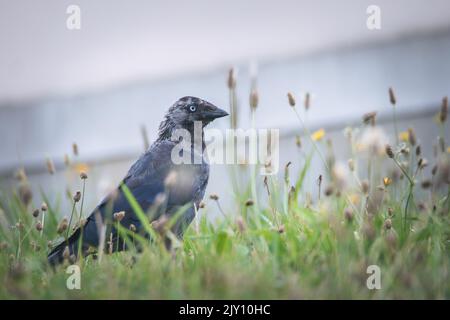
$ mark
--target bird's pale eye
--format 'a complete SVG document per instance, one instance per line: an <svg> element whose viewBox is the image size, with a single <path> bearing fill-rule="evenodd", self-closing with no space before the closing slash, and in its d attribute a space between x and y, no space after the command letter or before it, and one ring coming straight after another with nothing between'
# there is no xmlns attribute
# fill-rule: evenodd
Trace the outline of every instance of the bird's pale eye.
<svg viewBox="0 0 450 320"><path fill-rule="evenodd" d="M191 112L195 112L196 110L196 106L195 105L191 105L189 108L189 109Z"/></svg>

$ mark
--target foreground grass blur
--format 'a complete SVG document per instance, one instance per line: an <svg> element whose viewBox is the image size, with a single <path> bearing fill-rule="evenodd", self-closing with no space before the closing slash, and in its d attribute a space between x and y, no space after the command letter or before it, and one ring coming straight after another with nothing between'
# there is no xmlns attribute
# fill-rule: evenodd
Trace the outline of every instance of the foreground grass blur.
<svg viewBox="0 0 450 320"><path fill-rule="evenodd" d="M144 242L142 253L135 250L112 254L92 255L76 263L68 256L65 265L53 270L48 266L46 258L50 241L65 233L68 227L61 219L57 204L45 203L40 209L34 205L25 173L21 171L16 192L3 194L0 200L0 299L32 298L55 299L77 298L160 299L207 299L256 299L353 298L360 299L383 298L450 299L450 214L450 159L444 136L446 103L445 99L437 121L442 130L433 159L429 161L423 158L413 130L399 133L392 146L385 146L382 133L376 124L376 114L366 114L360 129L345 129L352 154L345 169L327 148L324 129L310 134L306 126L297 144L302 146L305 157L291 160L302 164L294 182L290 180L289 165L285 165L285 178L268 177L262 181L254 177L254 168L242 166L229 171L235 186L235 212L225 212L221 219L212 224L204 215L191 225L183 242L178 242L170 252L161 244L169 232L162 226L151 229L156 241L148 242L128 230L122 230L131 242ZM68 290L66 268L73 262L81 268L81 290ZM381 290L369 290L366 283L369 276L367 267L375 264L381 269ZM305 192L303 184L307 175L318 178L317 197ZM221 210L220 195L211 195L200 210ZM310 161L316 153L324 162L324 174L310 171ZM82 194L72 199L76 222L82 204ZM229 82L231 109L235 108L234 83ZM290 93L289 102L301 120L294 97ZM245 172L250 176L248 184L239 181ZM261 183L260 190L256 198L256 183ZM257 101L251 101L252 110L256 109ZM391 101L395 107L395 98L391 92ZM232 127L237 120L232 117Z"/></svg>

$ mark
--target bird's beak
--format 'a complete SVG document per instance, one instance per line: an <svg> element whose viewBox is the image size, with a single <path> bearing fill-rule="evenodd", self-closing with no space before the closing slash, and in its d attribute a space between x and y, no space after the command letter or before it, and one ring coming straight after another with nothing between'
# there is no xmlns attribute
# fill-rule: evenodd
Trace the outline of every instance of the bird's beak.
<svg viewBox="0 0 450 320"><path fill-rule="evenodd" d="M209 119L214 120L214 119L224 117L229 115L227 112L219 108L216 107L212 109L205 112L205 117Z"/></svg>

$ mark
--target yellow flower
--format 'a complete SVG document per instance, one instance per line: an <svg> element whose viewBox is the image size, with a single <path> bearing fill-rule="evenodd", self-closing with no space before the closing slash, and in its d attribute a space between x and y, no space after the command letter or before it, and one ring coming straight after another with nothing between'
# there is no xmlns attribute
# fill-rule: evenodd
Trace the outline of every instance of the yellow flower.
<svg viewBox="0 0 450 320"><path fill-rule="evenodd" d="M409 140L409 133L408 131L404 131L399 133L399 137L400 141L404 142L408 142Z"/></svg>
<svg viewBox="0 0 450 320"><path fill-rule="evenodd" d="M325 131L324 129L320 129L316 131L311 135L312 140L316 141L320 141L325 135Z"/></svg>
<svg viewBox="0 0 450 320"><path fill-rule="evenodd" d="M83 173L87 173L89 170L89 166L85 163L77 163L75 167L75 171L79 174Z"/></svg>
<svg viewBox="0 0 450 320"><path fill-rule="evenodd" d="M360 199L358 194L351 194L350 196L350 200L352 204L356 205L359 204Z"/></svg>
<svg viewBox="0 0 450 320"><path fill-rule="evenodd" d="M383 180L384 185L385 187L389 186L392 182L392 179L388 177L384 177Z"/></svg>

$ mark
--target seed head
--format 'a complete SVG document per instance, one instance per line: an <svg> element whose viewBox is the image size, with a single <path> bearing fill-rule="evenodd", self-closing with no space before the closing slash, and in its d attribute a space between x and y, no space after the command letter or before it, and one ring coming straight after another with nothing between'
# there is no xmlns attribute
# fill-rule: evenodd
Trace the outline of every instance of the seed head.
<svg viewBox="0 0 450 320"><path fill-rule="evenodd" d="M353 212L351 208L346 208L344 212L345 219L346 219L348 223L349 221L349 223L353 221L354 216Z"/></svg>
<svg viewBox="0 0 450 320"><path fill-rule="evenodd" d="M351 172L352 170L352 173L355 169L355 167L353 159L349 159L348 162L348 166Z"/></svg>
<svg viewBox="0 0 450 320"><path fill-rule="evenodd" d="M280 225L277 231L281 234L285 232L285 226L284 225Z"/></svg>
<svg viewBox="0 0 450 320"><path fill-rule="evenodd" d="M393 150L391 146L387 144L385 147L385 149L386 153L389 158L394 158L394 154Z"/></svg>
<svg viewBox="0 0 450 320"><path fill-rule="evenodd" d="M15 178L20 182L25 183L27 182L27 177L24 169L22 168L21 168L17 170L15 174Z"/></svg>
<svg viewBox="0 0 450 320"><path fill-rule="evenodd" d="M247 201L246 199L245 206L248 207L253 206L254 205L254 201L252 199L248 199Z"/></svg>
<svg viewBox="0 0 450 320"><path fill-rule="evenodd" d="M81 172L80 175L80 177L82 180L86 180L88 178L87 173L83 172Z"/></svg>
<svg viewBox="0 0 450 320"><path fill-rule="evenodd" d="M368 180L363 180L361 183L362 192L365 194L368 194L369 190L369 184Z"/></svg>
<svg viewBox="0 0 450 320"><path fill-rule="evenodd" d="M295 107L296 103L294 95L290 92L288 92L287 97L288 95L288 100L289 104L291 107Z"/></svg>
<svg viewBox="0 0 450 320"><path fill-rule="evenodd" d="M67 231L68 225L68 221L66 217L64 217L61 221L58 226L57 231L58 234L62 234L66 229Z"/></svg>
<svg viewBox="0 0 450 320"><path fill-rule="evenodd" d="M388 210L388 215L389 217L393 217L394 213L394 212L393 208L389 207Z"/></svg>
<svg viewBox="0 0 450 320"><path fill-rule="evenodd" d="M408 133L409 143L413 146L417 145L416 144L416 136L414 130L411 128L408 129Z"/></svg>
<svg viewBox="0 0 450 320"><path fill-rule="evenodd" d="M438 167L437 165L434 165L432 169L432 174L433 176L436 175Z"/></svg>
<svg viewBox="0 0 450 320"><path fill-rule="evenodd" d="M235 88L236 84L235 73L233 68L230 68L229 70L227 84L229 89L231 90Z"/></svg>
<svg viewBox="0 0 450 320"><path fill-rule="evenodd" d="M48 169L49 174L53 175L55 172L55 168L53 162L50 158L47 158L46 161L47 171Z"/></svg>
<svg viewBox="0 0 450 320"><path fill-rule="evenodd" d="M330 186L327 186L324 192L325 196L331 196L333 194L334 190L334 189L332 185L328 185Z"/></svg>
<svg viewBox="0 0 450 320"><path fill-rule="evenodd" d="M19 186L19 191L18 189L19 196L23 204L24 204L27 206L29 205L32 199L33 195L31 190L28 184L23 184Z"/></svg>
<svg viewBox="0 0 450 320"><path fill-rule="evenodd" d="M73 143L72 146L72 150L74 155L77 156L78 156L79 152L78 145L75 143Z"/></svg>
<svg viewBox="0 0 450 320"><path fill-rule="evenodd" d="M205 208L206 205L205 204L202 200L199 204L199 208L201 209Z"/></svg>
<svg viewBox="0 0 450 320"><path fill-rule="evenodd" d="M41 206L41 211L45 212L46 211L48 210L48 207L46 203L44 201Z"/></svg>
<svg viewBox="0 0 450 320"><path fill-rule="evenodd" d="M394 91L392 87L390 87L389 90L389 96L390 102L393 106L396 105L397 99L396 101L396 97Z"/></svg>
<svg viewBox="0 0 450 320"><path fill-rule="evenodd" d="M39 216L39 209L34 209L32 213L32 215L35 219L36 218Z"/></svg>
<svg viewBox="0 0 450 320"><path fill-rule="evenodd" d="M386 219L384 223L384 228L387 229L387 230L392 228L392 223L391 219Z"/></svg>
<svg viewBox="0 0 450 320"><path fill-rule="evenodd" d="M418 166L420 170L421 168L421 170L428 166L428 162L427 159L423 158L420 158L418 161Z"/></svg>
<svg viewBox="0 0 450 320"><path fill-rule="evenodd" d="M419 157L421 154L421 146L419 145L418 144L416 148L416 152L415 152L417 157Z"/></svg>
<svg viewBox="0 0 450 320"><path fill-rule="evenodd" d="M245 232L246 228L246 226L245 222L241 216L238 216L236 219L236 224L238 228L238 229L241 234Z"/></svg>
<svg viewBox="0 0 450 320"><path fill-rule="evenodd" d="M114 221L119 222L125 217L125 211L119 211L121 212L117 212L113 214L113 217Z"/></svg>
<svg viewBox="0 0 450 320"><path fill-rule="evenodd" d="M427 179L426 179L422 181L421 184L421 185L423 189L427 189L431 187L432 183L431 180Z"/></svg>
<svg viewBox="0 0 450 320"><path fill-rule="evenodd" d="M371 124L373 127L375 124L375 123L377 112L371 112L363 115L363 122L366 124Z"/></svg>
<svg viewBox="0 0 450 320"><path fill-rule="evenodd" d="M258 93L256 89L253 89L250 94L249 103L250 101L250 106L253 111L256 110L257 106L258 106L259 98Z"/></svg>
<svg viewBox="0 0 450 320"><path fill-rule="evenodd" d="M169 220L167 216L166 215L162 215L159 219L156 220L151 223L152 227L161 235L163 235L166 233L167 229L167 224Z"/></svg>
<svg viewBox="0 0 450 320"><path fill-rule="evenodd" d="M77 191L74 196L73 199L75 203L79 202L81 198L81 192L79 191Z"/></svg>
<svg viewBox="0 0 450 320"><path fill-rule="evenodd" d="M66 259L64 260L69 259L70 255L70 251L68 246L66 246L63 252L63 258Z"/></svg>
<svg viewBox="0 0 450 320"><path fill-rule="evenodd" d="M41 221L37 222L35 226L36 230L40 232L41 231L43 230L43 227L41 222L39 222Z"/></svg>
<svg viewBox="0 0 450 320"><path fill-rule="evenodd" d="M448 113L448 98L447 96L443 98L442 101L441 109L439 117L440 122L443 123L446 121Z"/></svg>
<svg viewBox="0 0 450 320"><path fill-rule="evenodd" d="M305 95L305 97L304 106L305 110L309 110L310 106L310 94L308 91Z"/></svg>
<svg viewBox="0 0 450 320"><path fill-rule="evenodd" d="M298 148L301 148L302 145L300 136L298 135L296 135L296 141L295 139L296 145Z"/></svg>
<svg viewBox="0 0 450 320"><path fill-rule="evenodd" d="M220 197L216 194L211 194L210 197L211 200L217 201L219 198Z"/></svg>

